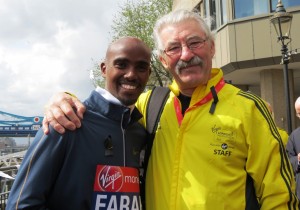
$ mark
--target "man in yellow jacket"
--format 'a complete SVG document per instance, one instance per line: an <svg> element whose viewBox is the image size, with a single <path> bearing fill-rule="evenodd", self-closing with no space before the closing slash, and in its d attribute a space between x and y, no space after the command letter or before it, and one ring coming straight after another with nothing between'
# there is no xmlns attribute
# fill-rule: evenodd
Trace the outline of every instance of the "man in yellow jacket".
<svg viewBox="0 0 300 210"><path fill-rule="evenodd" d="M163 110L156 133L148 166L146 184L146 210L221 210L262 209L267 210L298 209L298 201L295 193L295 186L292 169L286 154L283 142L265 103L262 99L250 93L244 92L233 86L224 82L222 70L212 67L212 59L215 53L215 46L214 37L208 26L198 14L188 11L180 10L169 13L158 20L154 29L154 36L160 59L165 68L173 75L174 81L170 88L171 92ZM59 129L63 129L56 121L73 130L80 125L79 119L72 110L71 106L75 106L80 113L84 109L77 99L64 95L60 95L47 112L47 119L53 120L49 123ZM150 91L141 95L136 105L144 116L142 123L145 126L146 108ZM68 122L61 113L60 105L65 112L72 113L68 115L72 122ZM72 101L70 106L67 101ZM59 117L55 121L54 116Z"/></svg>

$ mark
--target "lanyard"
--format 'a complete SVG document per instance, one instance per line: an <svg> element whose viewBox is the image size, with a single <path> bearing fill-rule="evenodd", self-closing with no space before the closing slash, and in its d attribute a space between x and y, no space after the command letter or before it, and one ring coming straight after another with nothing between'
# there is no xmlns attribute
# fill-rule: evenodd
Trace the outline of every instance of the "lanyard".
<svg viewBox="0 0 300 210"><path fill-rule="evenodd" d="M178 122L179 126L180 126L183 119L183 116L181 110L179 99L176 96L174 99L174 106ZM185 112L185 113L192 109L202 105L206 103L212 99L213 97L211 92L209 92L206 96L192 106L188 108ZM217 84L215 88L215 89L217 93L222 89L225 84L224 80L222 77L221 79Z"/></svg>

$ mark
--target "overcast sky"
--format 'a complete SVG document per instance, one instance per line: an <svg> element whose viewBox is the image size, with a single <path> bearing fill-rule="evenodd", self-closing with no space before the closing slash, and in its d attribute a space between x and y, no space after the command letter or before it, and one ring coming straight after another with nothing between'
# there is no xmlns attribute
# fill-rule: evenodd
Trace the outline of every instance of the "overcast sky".
<svg viewBox="0 0 300 210"><path fill-rule="evenodd" d="M51 0L47 1L43 0L0 0L0 95L0 111L2 111L24 116L43 116L43 107L51 96L58 91L69 91L74 93L82 100L86 98L94 88L89 77L89 71L93 66L95 62L101 60L104 56L107 45L111 40L110 32L113 17L120 12L120 5L124 4L127 0Z"/></svg>

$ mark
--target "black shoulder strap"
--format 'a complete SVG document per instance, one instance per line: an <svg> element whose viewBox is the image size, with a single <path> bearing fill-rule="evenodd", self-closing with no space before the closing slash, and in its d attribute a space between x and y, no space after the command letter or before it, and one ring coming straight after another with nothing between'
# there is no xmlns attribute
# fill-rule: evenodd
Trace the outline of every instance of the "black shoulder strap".
<svg viewBox="0 0 300 210"><path fill-rule="evenodd" d="M158 86L158 87L153 88L152 92L148 101L146 112L146 129L148 133L148 136L145 149L144 164L144 171L146 175L146 173L148 162L151 153L153 142L154 140L157 127L160 120L160 117L170 92L169 88L163 87Z"/></svg>
<svg viewBox="0 0 300 210"><path fill-rule="evenodd" d="M149 134L154 134L157 128L157 125L159 121L160 117L160 116L162 112L170 91L169 89L170 88L157 86L153 88L149 99L148 102L146 112L146 130L147 130Z"/></svg>

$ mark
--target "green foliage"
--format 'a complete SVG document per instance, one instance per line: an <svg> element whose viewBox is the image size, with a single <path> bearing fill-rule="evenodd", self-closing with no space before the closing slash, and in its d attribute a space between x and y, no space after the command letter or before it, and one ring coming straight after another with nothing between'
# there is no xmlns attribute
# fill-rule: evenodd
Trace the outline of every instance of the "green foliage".
<svg viewBox="0 0 300 210"><path fill-rule="evenodd" d="M99 63L100 62L97 62L93 61L94 65L91 71L90 72L90 79L92 80L94 87L98 87L96 86L103 87L104 89L105 85L105 79L102 77L100 68Z"/></svg>
<svg viewBox="0 0 300 210"><path fill-rule="evenodd" d="M141 39L154 51L154 42L152 38L152 34L154 25L156 20L163 15L171 11L172 7L172 0L128 0L124 5L120 7L121 12L114 16L112 30L112 34L113 40L126 36L132 36L137 37ZM163 86L168 84L172 80L171 76L164 68L161 64L156 54L152 53L151 67L152 71L148 84L149 87L158 85ZM99 81L100 77L99 78L100 71L98 66L97 69L93 69L94 80L93 78L94 85L99 84L103 87L103 80ZM98 71L98 73L94 71Z"/></svg>

